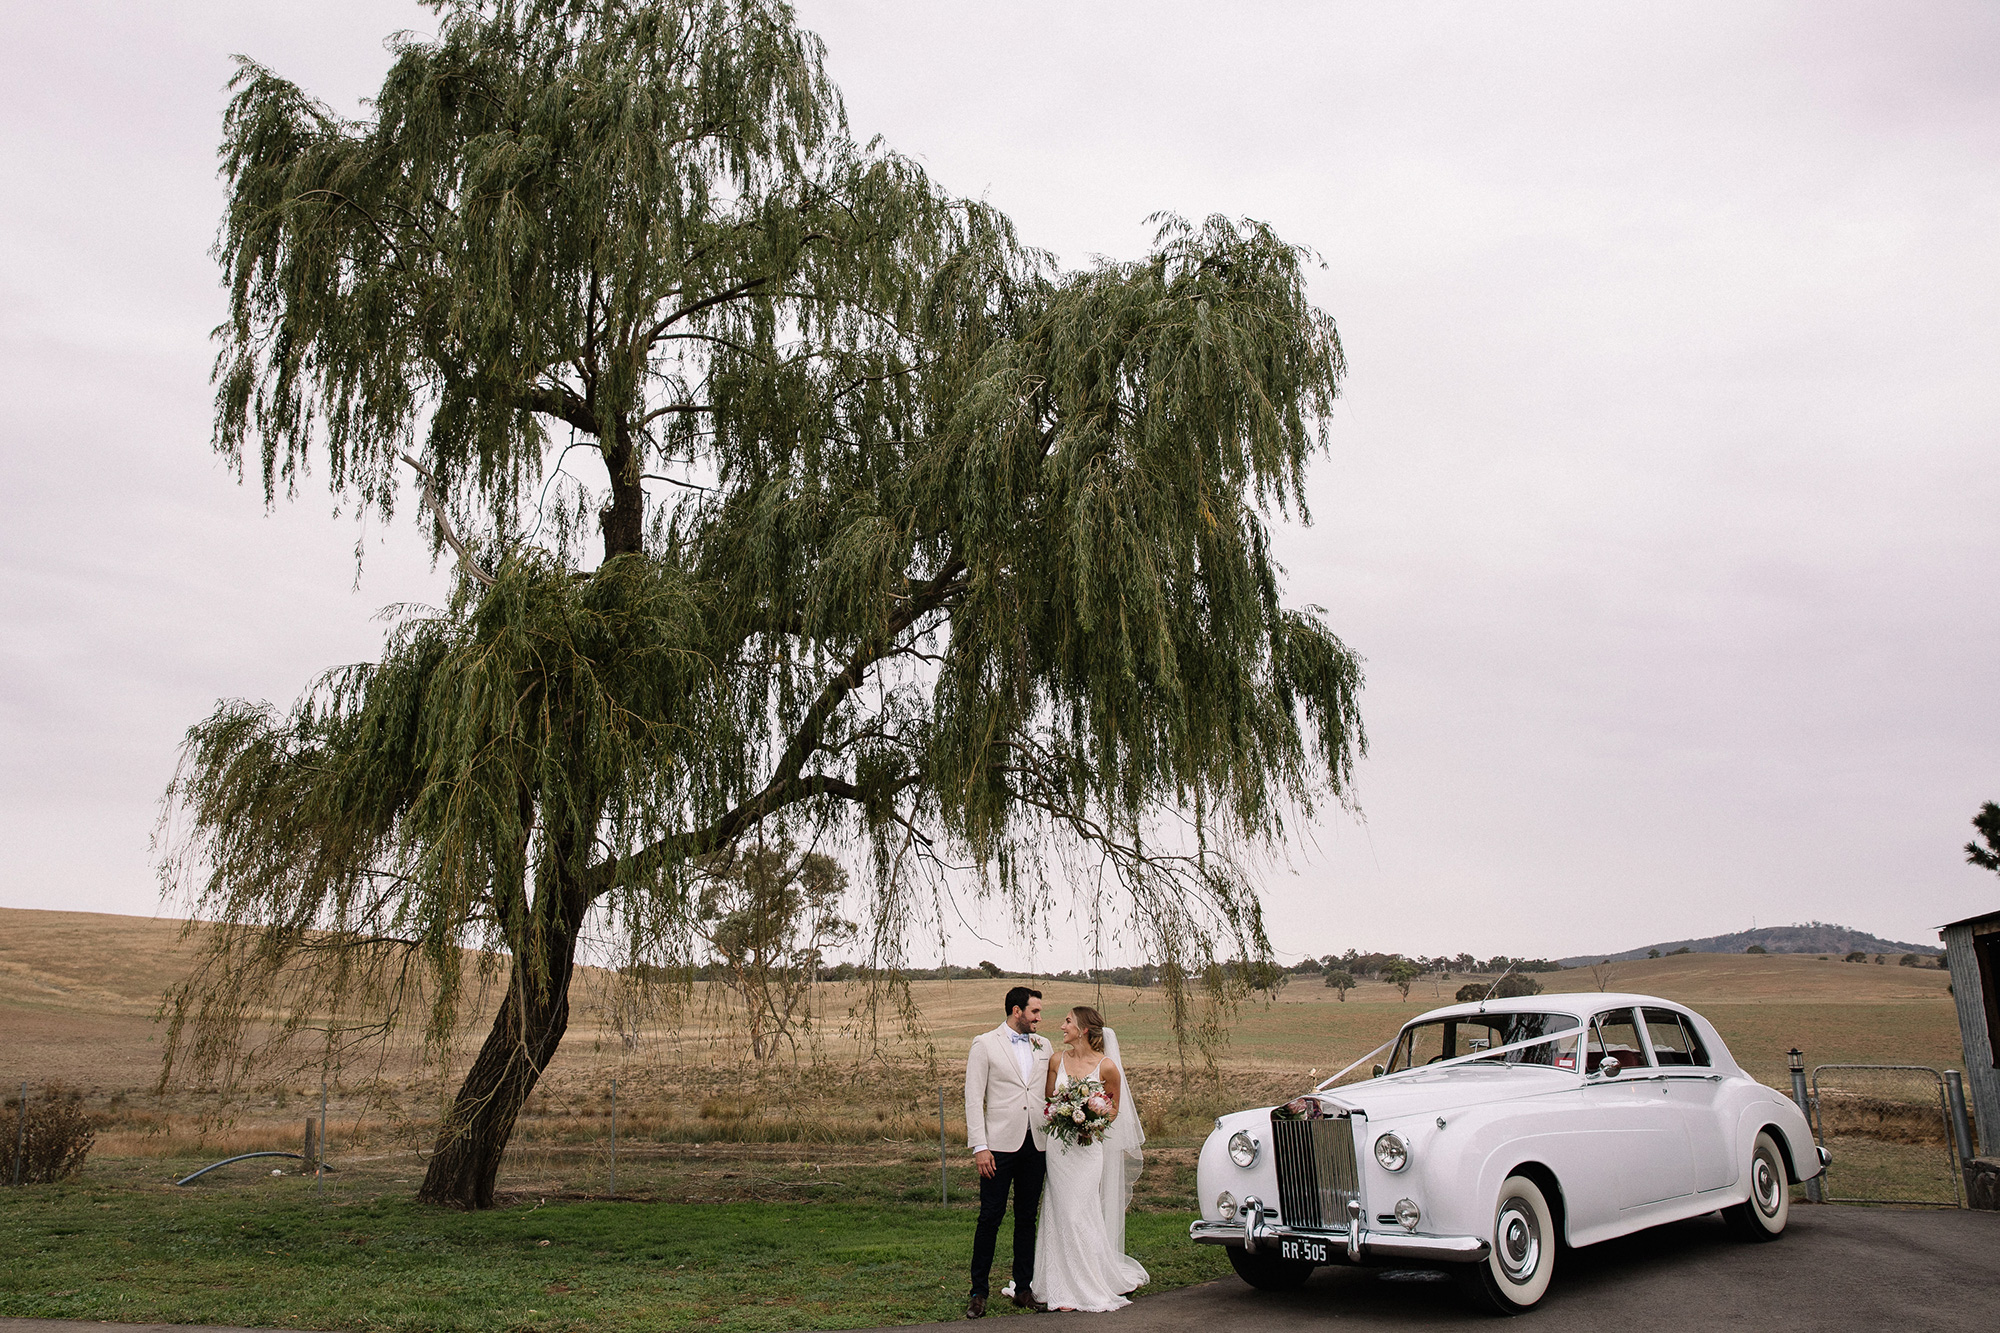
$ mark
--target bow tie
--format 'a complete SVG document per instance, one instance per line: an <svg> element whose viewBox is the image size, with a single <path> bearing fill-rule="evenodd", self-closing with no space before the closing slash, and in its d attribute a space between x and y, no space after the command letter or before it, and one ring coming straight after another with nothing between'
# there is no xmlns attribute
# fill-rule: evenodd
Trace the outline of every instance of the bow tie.
<svg viewBox="0 0 2000 1333"><path fill-rule="evenodd" d="M1016 1032L1010 1035L1010 1040L1015 1043L1027 1043L1031 1041L1031 1035Z"/></svg>

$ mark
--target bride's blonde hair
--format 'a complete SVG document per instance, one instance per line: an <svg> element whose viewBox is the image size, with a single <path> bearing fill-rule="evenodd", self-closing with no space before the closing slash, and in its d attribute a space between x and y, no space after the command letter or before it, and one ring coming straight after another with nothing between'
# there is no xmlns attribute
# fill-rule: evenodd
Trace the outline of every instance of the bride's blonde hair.
<svg viewBox="0 0 2000 1333"><path fill-rule="evenodd" d="M1103 1032L1105 1024L1101 1013L1091 1006L1077 1006L1070 1011L1083 1031L1088 1045L1094 1052L1103 1053L1105 1049Z"/></svg>

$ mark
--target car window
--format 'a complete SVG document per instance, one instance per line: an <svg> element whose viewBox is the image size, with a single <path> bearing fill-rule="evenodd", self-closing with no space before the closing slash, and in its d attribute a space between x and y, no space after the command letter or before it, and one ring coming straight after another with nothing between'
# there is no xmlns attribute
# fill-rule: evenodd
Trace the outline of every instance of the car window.
<svg viewBox="0 0 2000 1333"><path fill-rule="evenodd" d="M1387 1070L1391 1072L1436 1062L1445 1058L1445 1044L1446 1032L1444 1023L1425 1023L1411 1026L1401 1035Z"/></svg>
<svg viewBox="0 0 2000 1333"><path fill-rule="evenodd" d="M1642 1013L1657 1063L1663 1066L1706 1066L1710 1063L1691 1025L1684 1016L1672 1011L1646 1007Z"/></svg>
<svg viewBox="0 0 2000 1333"><path fill-rule="evenodd" d="M1580 1028L1578 1020L1571 1016L1551 1013L1485 1014L1475 1021L1459 1020L1462 1047L1475 1050L1482 1041L1489 1047L1499 1047ZM1573 1036L1566 1040L1549 1042L1488 1057L1495 1062L1549 1066L1574 1069L1577 1039Z"/></svg>
<svg viewBox="0 0 2000 1333"><path fill-rule="evenodd" d="M1402 1034L1386 1071L1391 1073L1580 1027L1574 1016L1545 1013L1495 1013L1434 1020L1409 1026ZM1576 1040L1572 1038L1491 1056L1497 1063L1532 1064L1574 1069Z"/></svg>
<svg viewBox="0 0 2000 1333"><path fill-rule="evenodd" d="M1645 1067L1648 1063L1638 1030L1633 1009L1619 1009L1599 1013L1593 1020L1586 1055L1586 1073L1595 1073L1606 1056L1615 1057L1621 1068Z"/></svg>

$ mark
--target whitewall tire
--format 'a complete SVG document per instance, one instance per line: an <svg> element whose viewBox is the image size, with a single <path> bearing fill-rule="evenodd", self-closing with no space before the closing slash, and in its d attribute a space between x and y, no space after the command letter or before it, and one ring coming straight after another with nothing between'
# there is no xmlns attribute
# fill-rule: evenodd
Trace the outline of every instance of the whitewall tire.
<svg viewBox="0 0 2000 1333"><path fill-rule="evenodd" d="M1547 1293L1559 1244L1552 1211L1540 1185L1526 1176L1515 1175L1504 1180L1495 1206L1492 1232L1488 1239L1492 1251L1484 1262L1461 1269L1464 1283L1476 1300L1505 1315L1531 1310Z"/></svg>
<svg viewBox="0 0 2000 1333"><path fill-rule="evenodd" d="M1754 1140L1748 1174L1749 1196L1747 1201L1724 1210L1724 1216L1733 1231L1742 1238L1755 1241L1772 1241L1782 1234L1788 1222L1790 1197L1784 1158L1769 1131L1760 1131Z"/></svg>

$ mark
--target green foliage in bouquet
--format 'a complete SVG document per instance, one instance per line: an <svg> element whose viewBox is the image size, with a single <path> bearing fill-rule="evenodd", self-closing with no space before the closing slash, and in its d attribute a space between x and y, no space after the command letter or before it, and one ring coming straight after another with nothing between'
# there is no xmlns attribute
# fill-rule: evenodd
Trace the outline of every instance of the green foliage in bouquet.
<svg viewBox="0 0 2000 1333"><path fill-rule="evenodd" d="M1098 1078L1090 1078L1061 1087L1045 1106L1046 1131L1052 1136L1072 1145L1086 1146L1098 1140L1111 1124L1110 1106L1104 1085Z"/></svg>

